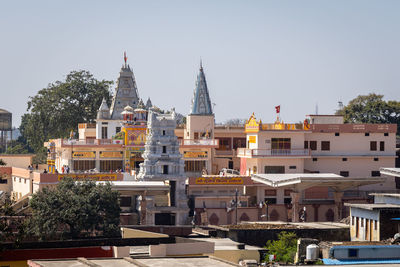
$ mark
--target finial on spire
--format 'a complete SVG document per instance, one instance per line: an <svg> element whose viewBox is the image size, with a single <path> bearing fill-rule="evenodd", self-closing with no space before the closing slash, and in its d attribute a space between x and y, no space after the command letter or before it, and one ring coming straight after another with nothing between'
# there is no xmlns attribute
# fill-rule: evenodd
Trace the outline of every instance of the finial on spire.
<svg viewBox="0 0 400 267"><path fill-rule="evenodd" d="M202 62L202 58L200 56L200 69L202 70L203 69Z"/></svg>
<svg viewBox="0 0 400 267"><path fill-rule="evenodd" d="M124 60L126 66L127 61L126 50L124 53Z"/></svg>

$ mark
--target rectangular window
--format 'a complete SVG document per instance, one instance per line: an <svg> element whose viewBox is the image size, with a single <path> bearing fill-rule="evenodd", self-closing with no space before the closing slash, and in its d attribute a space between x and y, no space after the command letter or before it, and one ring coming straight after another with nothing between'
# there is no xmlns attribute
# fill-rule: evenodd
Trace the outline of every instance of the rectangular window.
<svg viewBox="0 0 400 267"><path fill-rule="evenodd" d="M121 160L101 160L100 163L100 171L103 172L110 172L110 171L114 172L123 168L123 161ZM95 168L94 165L91 169ZM94 160L93 163L95 162Z"/></svg>
<svg viewBox="0 0 400 267"><path fill-rule="evenodd" d="M349 177L349 171L340 171L340 175L344 177Z"/></svg>
<svg viewBox="0 0 400 267"><path fill-rule="evenodd" d="M164 129L162 132L163 137L164 136L165 136L166 133ZM196 137L195 139L197 139Z"/></svg>
<svg viewBox="0 0 400 267"><path fill-rule="evenodd" d="M384 133L384 136L389 136L389 133Z"/></svg>
<svg viewBox="0 0 400 267"><path fill-rule="evenodd" d="M281 173L285 173L285 166L265 166L264 174L265 173L276 173L274 174Z"/></svg>
<svg viewBox="0 0 400 267"><path fill-rule="evenodd" d="M370 136L370 134L369 133L365 133L365 136Z"/></svg>
<svg viewBox="0 0 400 267"><path fill-rule="evenodd" d="M374 177L380 177L381 175L380 176L380 171L371 171L371 176Z"/></svg>
<svg viewBox="0 0 400 267"><path fill-rule="evenodd" d="M276 204L277 203L277 199L275 198L266 198L264 199L265 203L272 204Z"/></svg>
<svg viewBox="0 0 400 267"><path fill-rule="evenodd" d="M105 127L102 127L102 136L101 134L103 140L104 139L108 139L108 134L107 136L108 132L107 129L109 128Z"/></svg>
<svg viewBox="0 0 400 267"><path fill-rule="evenodd" d="M289 138L272 138L271 141L271 149L274 150L287 150L291 149L291 139Z"/></svg>
<svg viewBox="0 0 400 267"><path fill-rule="evenodd" d="M296 169L298 167L294 166L289 166L289 169Z"/></svg>
<svg viewBox="0 0 400 267"><path fill-rule="evenodd" d="M201 172L204 168L205 170L206 165L206 161L185 161L185 172Z"/></svg>
<svg viewBox="0 0 400 267"><path fill-rule="evenodd" d="M162 146L162 153L167 153L166 150L166 146Z"/></svg>
<svg viewBox="0 0 400 267"><path fill-rule="evenodd" d="M0 178L0 184L7 184L7 179L4 179Z"/></svg>
<svg viewBox="0 0 400 267"><path fill-rule="evenodd" d="M358 256L358 249L348 249L348 257L355 258L359 257Z"/></svg>
<svg viewBox="0 0 400 267"><path fill-rule="evenodd" d="M335 136L340 136L340 133L336 132L338 133L335 133Z"/></svg>
<svg viewBox="0 0 400 267"><path fill-rule="evenodd" d="M372 160L376 161L379 161L379 158L375 158Z"/></svg>
<svg viewBox="0 0 400 267"><path fill-rule="evenodd" d="M317 158L313 158L313 159L311 160L315 162L319 160Z"/></svg>
<svg viewBox="0 0 400 267"><path fill-rule="evenodd" d="M304 149L308 149L308 144L309 142L308 141L304 141Z"/></svg>
<svg viewBox="0 0 400 267"><path fill-rule="evenodd" d="M132 198L128 196L124 196L120 197L120 206L123 207L131 207L132 202Z"/></svg>
<svg viewBox="0 0 400 267"><path fill-rule="evenodd" d="M330 141L321 141L321 150L325 151L329 151L330 149Z"/></svg>
<svg viewBox="0 0 400 267"><path fill-rule="evenodd" d="M317 141L310 141L310 149L313 150L317 150Z"/></svg>
<svg viewBox="0 0 400 267"><path fill-rule="evenodd" d="M273 189L266 189L265 192L265 196L276 196L277 194L277 190Z"/></svg>
<svg viewBox="0 0 400 267"><path fill-rule="evenodd" d="M345 158L342 158L342 161L347 161L349 159Z"/></svg>
<svg viewBox="0 0 400 267"><path fill-rule="evenodd" d="M122 132L121 131L121 127L116 127L116 133Z"/></svg>
<svg viewBox="0 0 400 267"><path fill-rule="evenodd" d="M370 151L376 151L377 149L377 142L375 141L370 141Z"/></svg>
<svg viewBox="0 0 400 267"><path fill-rule="evenodd" d="M384 141L380 141L380 151L384 151L385 149L385 145Z"/></svg>
<svg viewBox="0 0 400 267"><path fill-rule="evenodd" d="M95 160L74 160L73 163L73 170L76 171L85 171L90 170L95 168ZM121 168L122 166L122 160L121 162ZM115 168L114 170L116 170Z"/></svg>
<svg viewBox="0 0 400 267"><path fill-rule="evenodd" d="M168 165L163 165L163 174L168 174Z"/></svg>

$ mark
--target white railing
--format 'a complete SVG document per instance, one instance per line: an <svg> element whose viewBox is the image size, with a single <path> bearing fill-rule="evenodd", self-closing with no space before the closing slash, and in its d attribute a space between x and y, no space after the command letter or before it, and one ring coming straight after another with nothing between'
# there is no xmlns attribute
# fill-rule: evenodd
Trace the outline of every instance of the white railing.
<svg viewBox="0 0 400 267"><path fill-rule="evenodd" d="M91 145L105 145L110 144L108 145L115 144L124 144L124 140L104 139L88 139L84 140L74 139L62 139L62 145L70 146Z"/></svg>
<svg viewBox="0 0 400 267"><path fill-rule="evenodd" d="M310 156L310 150L308 149L256 149L238 148L237 156L242 157L265 157L284 156Z"/></svg>
<svg viewBox="0 0 400 267"><path fill-rule="evenodd" d="M218 146L218 140L216 139L180 139L180 146Z"/></svg>

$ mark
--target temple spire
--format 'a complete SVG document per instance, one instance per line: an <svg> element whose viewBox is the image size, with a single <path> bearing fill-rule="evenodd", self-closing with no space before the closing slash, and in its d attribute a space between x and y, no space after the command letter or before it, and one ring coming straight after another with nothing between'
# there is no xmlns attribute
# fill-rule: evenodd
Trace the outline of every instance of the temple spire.
<svg viewBox="0 0 400 267"><path fill-rule="evenodd" d="M124 53L124 59L125 67L126 69L127 61L126 50Z"/></svg>
<svg viewBox="0 0 400 267"><path fill-rule="evenodd" d="M192 100L191 115L213 115L213 113L209 94L208 90L205 76L202 64L202 60L200 58L200 68L199 73L197 77L196 86L194 91L194 95Z"/></svg>

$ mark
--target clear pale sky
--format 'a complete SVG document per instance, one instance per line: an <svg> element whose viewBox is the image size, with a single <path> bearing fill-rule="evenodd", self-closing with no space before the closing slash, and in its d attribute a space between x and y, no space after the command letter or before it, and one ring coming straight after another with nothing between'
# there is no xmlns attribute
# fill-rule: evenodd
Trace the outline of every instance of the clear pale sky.
<svg viewBox="0 0 400 267"><path fill-rule="evenodd" d="M89 70L98 79L116 80L123 61L123 52L127 51L128 61L134 71L140 96L145 102L149 96L153 103L163 109L175 107L177 111L186 115L189 111L199 65L199 59L202 58L212 102L216 104L214 109L217 123L232 118L248 118L253 111L265 122L272 122L275 118L274 106L281 105L281 118L286 122L297 122L304 119L305 115L315 113L317 103L319 114L332 114L337 108L337 102L341 100L345 104L358 95L373 92L385 95L386 100L400 100L400 1L370 1L366 0L322 1L232 1L187 1L161 0L157 1L1 1L0 6L0 107L13 113L13 125L19 127L21 115L26 112L28 98L52 82L63 79L72 70Z"/></svg>

